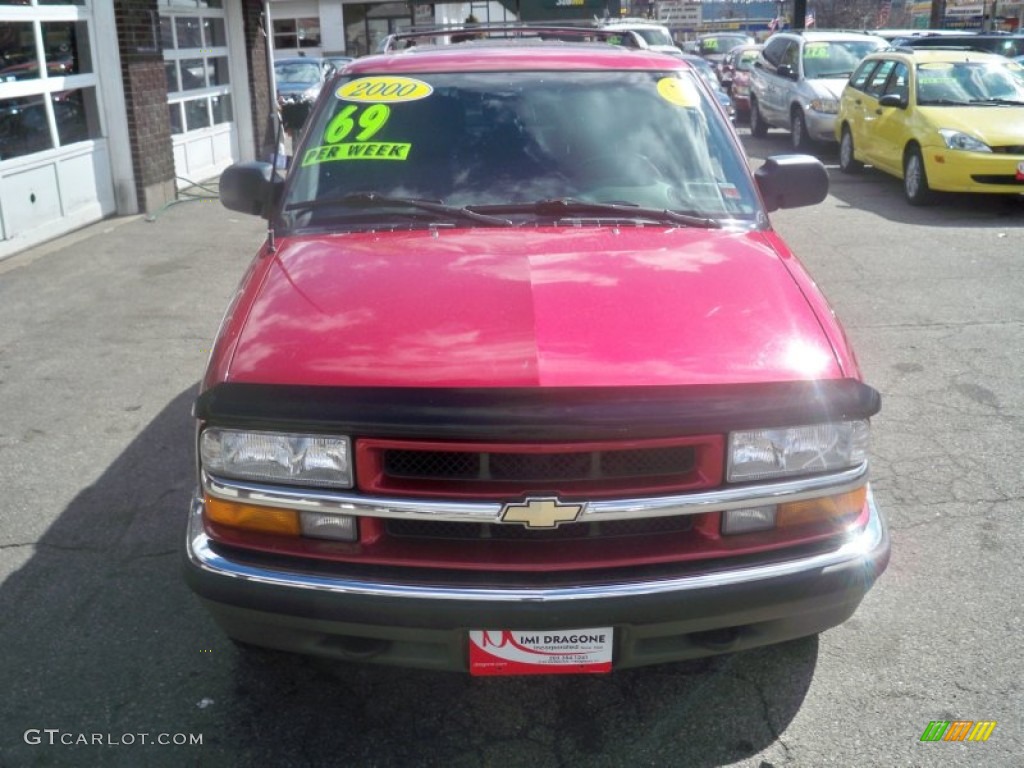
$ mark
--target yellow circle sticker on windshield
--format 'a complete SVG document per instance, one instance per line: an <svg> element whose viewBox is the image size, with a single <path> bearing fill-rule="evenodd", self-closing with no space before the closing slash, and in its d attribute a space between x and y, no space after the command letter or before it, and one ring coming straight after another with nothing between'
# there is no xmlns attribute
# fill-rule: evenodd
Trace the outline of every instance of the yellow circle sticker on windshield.
<svg viewBox="0 0 1024 768"><path fill-rule="evenodd" d="M335 95L339 100L367 103L393 103L419 100L428 97L433 91L432 86L420 80L405 77L391 76L372 76L351 81L338 88Z"/></svg>
<svg viewBox="0 0 1024 768"><path fill-rule="evenodd" d="M666 77L659 80L657 84L657 91L662 98L675 105L685 107L695 107L699 102L699 97L693 85L686 81L671 77Z"/></svg>

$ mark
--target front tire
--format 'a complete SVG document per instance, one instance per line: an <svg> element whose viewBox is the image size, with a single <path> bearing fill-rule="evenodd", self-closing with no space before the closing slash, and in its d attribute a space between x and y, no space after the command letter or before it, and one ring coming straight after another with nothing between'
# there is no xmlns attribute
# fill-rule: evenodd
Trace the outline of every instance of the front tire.
<svg viewBox="0 0 1024 768"><path fill-rule="evenodd" d="M842 130L839 152L839 166L841 171L848 174L852 174L859 173L863 168L863 163L857 160L855 156L852 134L848 126L844 126Z"/></svg>
<svg viewBox="0 0 1024 768"><path fill-rule="evenodd" d="M800 152L808 152L811 148L812 142L807 132L806 122L802 112L798 110L793 110L791 117L791 139L793 149Z"/></svg>
<svg viewBox="0 0 1024 768"><path fill-rule="evenodd" d="M750 124L750 131L753 137L762 138L766 136L768 131L768 125L764 120L760 112L758 103L755 99L751 99L749 120Z"/></svg>
<svg viewBox="0 0 1024 768"><path fill-rule="evenodd" d="M926 170L919 147L911 146L906 150L904 158L903 181L905 197L909 204L916 206L925 206L934 202L934 194L930 188L927 179Z"/></svg>

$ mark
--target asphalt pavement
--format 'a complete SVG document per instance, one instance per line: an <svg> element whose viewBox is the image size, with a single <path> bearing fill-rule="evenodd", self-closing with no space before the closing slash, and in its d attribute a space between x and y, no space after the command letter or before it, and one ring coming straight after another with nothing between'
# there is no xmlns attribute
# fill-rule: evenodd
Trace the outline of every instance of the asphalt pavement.
<svg viewBox="0 0 1024 768"><path fill-rule="evenodd" d="M466 676L337 663L280 654L241 654L220 632L182 582L180 564L187 504L194 481L192 403L221 316L264 234L264 221L225 210L208 192L147 218L112 219L0 262L0 722L0 768L31 766L314 766L491 768L619 768L623 766L1017 766L1024 751L1021 634L1021 420L1021 234L1024 206L999 216L988 201L916 211L904 205L897 184L871 174L845 179L832 168L832 196L818 208L777 212L772 219L833 300L884 403L872 443L875 491L893 530L893 562L851 621L818 637L743 653L588 678L472 679ZM932 720L997 720L985 744L924 744L919 739ZM748 145L758 152L785 153L782 134Z"/></svg>

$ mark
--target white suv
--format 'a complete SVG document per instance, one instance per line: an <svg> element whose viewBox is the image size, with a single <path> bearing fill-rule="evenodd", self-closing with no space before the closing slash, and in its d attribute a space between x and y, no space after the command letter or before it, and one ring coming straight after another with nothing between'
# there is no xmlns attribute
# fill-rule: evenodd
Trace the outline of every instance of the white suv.
<svg viewBox="0 0 1024 768"><path fill-rule="evenodd" d="M793 148L799 151L807 151L814 141L835 141L834 125L838 109L840 93L859 62L867 54L887 47L888 43L882 38L870 34L818 31L777 33L768 39L751 72L750 123L752 135L762 137L772 126L791 130Z"/></svg>

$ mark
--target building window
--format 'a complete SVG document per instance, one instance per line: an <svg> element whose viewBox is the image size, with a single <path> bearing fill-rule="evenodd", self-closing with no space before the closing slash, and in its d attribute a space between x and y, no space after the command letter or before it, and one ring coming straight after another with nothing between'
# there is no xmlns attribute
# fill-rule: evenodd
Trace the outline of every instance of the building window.
<svg viewBox="0 0 1024 768"><path fill-rule="evenodd" d="M320 23L318 18L312 17L305 18L292 18L274 19L273 23L274 33L274 49L291 49L316 48L320 46L321 42Z"/></svg>
<svg viewBox="0 0 1024 768"><path fill-rule="evenodd" d="M0 20L0 162L19 157L101 137L102 127L99 115L89 22L85 13L77 7L84 3L0 0L0 9L12 6L52 6L34 18L25 18L25 14Z"/></svg>
<svg viewBox="0 0 1024 768"><path fill-rule="evenodd" d="M222 3L189 1L189 10L184 13L161 17L161 39L163 44L168 95L171 133L177 135L207 128L223 122L231 122L230 81L225 23L216 10L203 12L203 8L218 9ZM167 4L176 9L182 9L182 0L162 0L161 5Z"/></svg>

